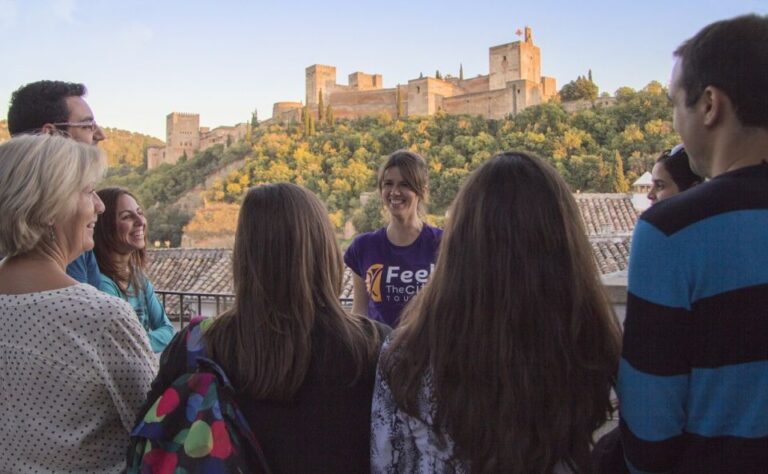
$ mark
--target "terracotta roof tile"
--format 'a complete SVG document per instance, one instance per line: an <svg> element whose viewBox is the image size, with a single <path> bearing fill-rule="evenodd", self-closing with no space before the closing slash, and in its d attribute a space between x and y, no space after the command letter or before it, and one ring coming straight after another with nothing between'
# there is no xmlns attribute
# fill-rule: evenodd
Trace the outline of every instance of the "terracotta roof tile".
<svg viewBox="0 0 768 474"><path fill-rule="evenodd" d="M231 294L233 290L231 270L232 250L222 249L177 248L173 249L148 249L149 261L147 273L157 291L174 291L196 293L218 293ZM592 248L594 257L601 275L627 269L628 263L630 238L639 214L632 205L631 194L600 194L582 193L575 196ZM353 294L351 269L345 268L341 297L351 299ZM167 305L173 304L168 300Z"/></svg>
<svg viewBox="0 0 768 474"><path fill-rule="evenodd" d="M583 219L588 236L593 237L603 237L630 236L635 226L639 213L632 205L632 194L607 194L582 193L574 195Z"/></svg>

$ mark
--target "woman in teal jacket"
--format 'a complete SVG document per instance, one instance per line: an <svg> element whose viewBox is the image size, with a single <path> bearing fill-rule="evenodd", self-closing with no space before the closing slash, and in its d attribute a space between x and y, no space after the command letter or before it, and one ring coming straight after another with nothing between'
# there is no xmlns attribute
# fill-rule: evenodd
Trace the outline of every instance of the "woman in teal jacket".
<svg viewBox="0 0 768 474"><path fill-rule="evenodd" d="M130 303L146 331L153 351L157 353L162 352L173 336L175 331L162 306L155 295L154 288L144 272L146 258L147 222L143 210L133 195L125 189L113 187L100 190L98 194L105 206L105 211L96 223L94 234L95 245L94 249L101 272L101 282L99 288L105 292L123 299Z"/></svg>

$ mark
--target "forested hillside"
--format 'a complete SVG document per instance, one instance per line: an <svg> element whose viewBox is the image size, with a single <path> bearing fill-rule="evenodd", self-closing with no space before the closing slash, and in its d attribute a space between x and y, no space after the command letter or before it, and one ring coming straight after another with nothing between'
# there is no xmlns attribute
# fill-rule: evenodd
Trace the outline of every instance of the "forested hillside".
<svg viewBox="0 0 768 474"><path fill-rule="evenodd" d="M350 121L320 121L313 119L313 123L273 125L256 129L251 137L252 149L243 168L214 185L207 193L208 201L236 203L250 185L278 181L291 181L305 186L319 194L328 206L334 224L340 229L346 220L356 215L355 223L360 231L376 223L367 222L376 217L374 199L372 205L375 210L361 214L359 199L361 193L374 189L376 171L384 156L398 148L408 148L423 155L430 166L430 213L442 215L455 195L463 179L474 169L495 153L504 150L524 150L533 152L551 161L576 192L627 192L631 182L650 168L658 152L675 144L679 140L671 125L671 110L664 87L655 81L639 92L626 87L617 91L617 104L612 107L591 109L569 114L556 102L529 108L513 118L498 120L440 114L434 116L394 120L387 116Z"/></svg>
<svg viewBox="0 0 768 474"><path fill-rule="evenodd" d="M664 87L654 81L640 91L624 87L616 91L616 106L567 113L557 102L528 108L515 117L502 120L488 120L481 117L438 115L395 119L385 115L352 121L334 120L332 110L325 110L323 120L309 116L301 123L256 126L246 139L227 148L217 145L172 165L163 165L149 172L145 168L144 156L147 145L162 143L157 139L116 129L106 129L109 139L99 144L108 154L111 166L103 185L122 185L132 190L147 210L150 223L150 240L179 245L183 228L190 223L189 231L208 237L221 229L233 230L233 207L224 204L237 204L249 186L278 181L290 181L307 187L318 194L328 207L332 221L339 231L350 218L360 232L380 223L377 199L371 199L364 210L360 203L360 194L375 190L375 173L386 155L399 148L408 148L424 156L430 168L430 215L442 216L465 177L493 154L505 150L523 150L535 153L553 163L575 192L627 192L631 182L651 167L657 153L674 145L679 139L671 125L671 110ZM215 182L204 194L209 206L196 216L175 204L183 194L203 183L207 176L228 164L244 159L244 165ZM0 139L4 131L5 122L0 122Z"/></svg>

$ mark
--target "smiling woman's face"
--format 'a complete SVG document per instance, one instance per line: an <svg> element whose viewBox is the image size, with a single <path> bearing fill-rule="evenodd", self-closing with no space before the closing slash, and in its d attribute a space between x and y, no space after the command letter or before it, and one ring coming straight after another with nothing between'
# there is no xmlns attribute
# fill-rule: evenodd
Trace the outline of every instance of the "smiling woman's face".
<svg viewBox="0 0 768 474"><path fill-rule="evenodd" d="M132 196L127 194L123 194L118 197L116 205L116 240L127 247L130 250L142 250L146 245L146 241L145 237L147 228L147 222L143 210Z"/></svg>
<svg viewBox="0 0 768 474"><path fill-rule="evenodd" d="M646 197L654 204L677 194L680 192L678 187L665 167L663 163L656 163L652 170L652 176L653 184L651 190Z"/></svg>

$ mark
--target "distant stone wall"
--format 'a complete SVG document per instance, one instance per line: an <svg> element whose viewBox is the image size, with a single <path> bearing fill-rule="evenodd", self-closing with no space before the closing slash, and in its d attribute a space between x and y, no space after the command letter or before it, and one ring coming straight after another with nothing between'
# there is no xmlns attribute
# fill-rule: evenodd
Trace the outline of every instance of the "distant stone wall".
<svg viewBox="0 0 768 474"><path fill-rule="evenodd" d="M451 114L461 114L478 115L490 118L503 118L507 114L511 107L511 92L507 89L488 91L451 97L442 99L442 107L445 112Z"/></svg>
<svg viewBox="0 0 768 474"><path fill-rule="evenodd" d="M407 115L431 115L442 109L443 98L463 94L464 90L459 86L448 81L428 77L420 79L412 80L408 82L408 104Z"/></svg>
<svg viewBox="0 0 768 474"><path fill-rule="evenodd" d="M354 91L330 93L329 102L332 107L334 117L339 118L354 119L369 116L374 116L385 113L392 117L396 117L396 88L367 91Z"/></svg>

